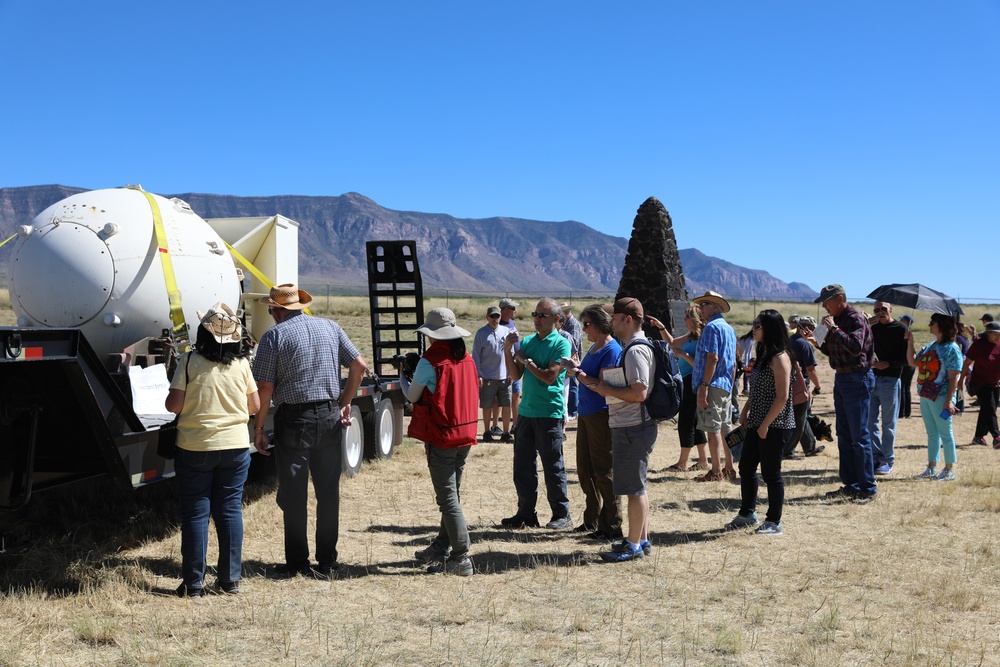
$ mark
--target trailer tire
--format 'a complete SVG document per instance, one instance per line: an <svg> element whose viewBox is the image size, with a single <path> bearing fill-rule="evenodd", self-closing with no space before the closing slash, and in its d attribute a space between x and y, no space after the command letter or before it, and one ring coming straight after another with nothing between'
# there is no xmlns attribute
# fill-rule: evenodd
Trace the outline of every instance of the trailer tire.
<svg viewBox="0 0 1000 667"><path fill-rule="evenodd" d="M375 411L364 415L364 428L365 458L369 460L386 459L391 458L394 450L395 426L394 428L395 415L391 399L382 399L378 404Z"/></svg>
<svg viewBox="0 0 1000 667"><path fill-rule="evenodd" d="M357 406L352 405L350 426L344 430L342 437L342 473L348 477L354 477L361 469L364 445L364 426L361 411Z"/></svg>

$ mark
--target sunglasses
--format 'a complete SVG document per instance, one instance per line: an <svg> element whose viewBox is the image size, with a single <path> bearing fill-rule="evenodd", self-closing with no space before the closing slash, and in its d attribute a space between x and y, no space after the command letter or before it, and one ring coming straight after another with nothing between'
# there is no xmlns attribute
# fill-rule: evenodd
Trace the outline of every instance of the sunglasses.
<svg viewBox="0 0 1000 667"><path fill-rule="evenodd" d="M530 313L533 318L542 318L542 319L546 318L553 317L550 313L534 312Z"/></svg>
<svg viewBox="0 0 1000 667"><path fill-rule="evenodd" d="M498 313L493 313L495 314L490 314L488 317L491 319L498 319L500 318L500 314Z"/></svg>
<svg viewBox="0 0 1000 667"><path fill-rule="evenodd" d="M591 325L592 323L589 321L587 321L581 320L581 327L584 328L585 328Z"/></svg>
<svg viewBox="0 0 1000 667"><path fill-rule="evenodd" d="M697 304L700 307L706 307L708 306L715 305L711 302L704 301Z"/></svg>
<svg viewBox="0 0 1000 667"><path fill-rule="evenodd" d="M873 309L873 312L877 314L880 313L886 313L888 312L888 308L881 307L877 307Z"/></svg>
<svg viewBox="0 0 1000 667"><path fill-rule="evenodd" d="M755 329L761 329L762 327L760 321L754 321L752 324L752 328Z"/></svg>

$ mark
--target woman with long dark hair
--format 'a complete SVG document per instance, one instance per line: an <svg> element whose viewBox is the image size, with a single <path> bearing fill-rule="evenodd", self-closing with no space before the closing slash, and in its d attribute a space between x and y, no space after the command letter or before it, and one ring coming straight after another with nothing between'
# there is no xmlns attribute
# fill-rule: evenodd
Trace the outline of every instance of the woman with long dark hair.
<svg viewBox="0 0 1000 667"><path fill-rule="evenodd" d="M929 329L935 340L928 344L917 354L914 350L912 330L907 331L907 362L917 369L917 382L922 416L927 434L928 444L928 465L924 472L915 477L922 479L933 479L939 481L955 480L954 467L957 458L951 417L958 410L954 402L963 363L961 350L955 341L957 330L954 317L935 312L931 317ZM937 467L941 449L944 449L945 467L939 474Z"/></svg>
<svg viewBox="0 0 1000 667"><path fill-rule="evenodd" d="M768 508L765 520L754 532L765 535L781 535L783 531L781 524L784 494L781 466L782 452L795 426L791 388L793 371L790 354L788 333L783 316L774 309L762 310L753 324L753 333L756 344L756 360L750 378L750 395L740 415L740 422L747 430L739 466L741 485L741 508L738 515L725 527L730 530L755 526L758 522L755 509L758 495L757 468L759 464L768 492Z"/></svg>
<svg viewBox="0 0 1000 667"><path fill-rule="evenodd" d="M467 352L464 337L471 336L470 332L458 326L453 311L446 308L435 308L428 313L425 321L416 331L433 340L418 363L410 382L401 372L401 380L406 396L414 405L407 435L425 443L425 451L436 500L441 513L441 522L438 534L429 546L414 553L417 560L431 564L427 572L471 576L475 571L469 555L470 539L460 499L460 488L465 465L471 448L478 440L478 376L474 360Z"/></svg>
<svg viewBox="0 0 1000 667"><path fill-rule="evenodd" d="M168 411L179 415L177 431L177 453L174 462L181 513L181 546L183 581L176 591L179 596L200 597L203 592L207 555L209 516L214 520L219 543L218 590L230 594L238 593L241 576L243 531L242 496L250 461L249 417L261 408L256 384L241 344L242 324L230 307L220 302L211 307L203 316L200 311L194 350L180 357L165 404Z"/></svg>

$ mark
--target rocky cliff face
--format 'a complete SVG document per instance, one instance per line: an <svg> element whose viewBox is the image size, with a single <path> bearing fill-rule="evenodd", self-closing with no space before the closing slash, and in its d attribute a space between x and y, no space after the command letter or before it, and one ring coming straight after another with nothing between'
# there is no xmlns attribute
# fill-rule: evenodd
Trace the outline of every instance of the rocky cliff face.
<svg viewBox="0 0 1000 667"><path fill-rule="evenodd" d="M533 294L614 293L619 285L628 243L624 239L600 233L579 222L544 222L514 218L460 219L448 215L389 210L355 192L330 198L288 195L254 197L186 193L173 195L188 202L204 218L268 216L279 213L300 223L300 281L360 288L366 285L365 241L375 239L416 239L425 287L470 292ZM692 251L680 251L690 293L704 292L703 284L730 296L738 293L729 286L744 284L763 291L770 284L783 293L789 291L787 284L762 271L754 272ZM56 185L0 188L0 240L8 237L19 224L27 224L46 207L83 189ZM699 272L698 265L713 266L712 262L697 262L689 268L685 252L729 267L705 277ZM6 269L6 258L0 249L0 274ZM771 278L744 279L747 272ZM726 282L712 283L717 278Z"/></svg>
<svg viewBox="0 0 1000 667"><path fill-rule="evenodd" d="M814 299L819 294L803 283L787 283L776 278L766 271L745 268L717 258L708 256L695 249L681 249L680 257L686 279L687 290L692 298L705 293L706 290L715 290L728 298L743 299L757 298L761 299L794 301Z"/></svg>

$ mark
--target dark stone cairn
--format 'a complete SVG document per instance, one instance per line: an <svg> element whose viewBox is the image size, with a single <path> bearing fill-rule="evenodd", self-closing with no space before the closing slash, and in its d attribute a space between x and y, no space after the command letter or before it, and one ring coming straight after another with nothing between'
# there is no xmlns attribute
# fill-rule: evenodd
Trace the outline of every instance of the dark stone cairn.
<svg viewBox="0 0 1000 667"><path fill-rule="evenodd" d="M615 299L630 296L638 299L643 305L645 314L658 317L671 332L675 330L670 302L688 302L679 254L670 216L661 202L654 197L649 197L639 208L636 215L619 286ZM650 338L659 338L659 333L646 323L643 330Z"/></svg>

